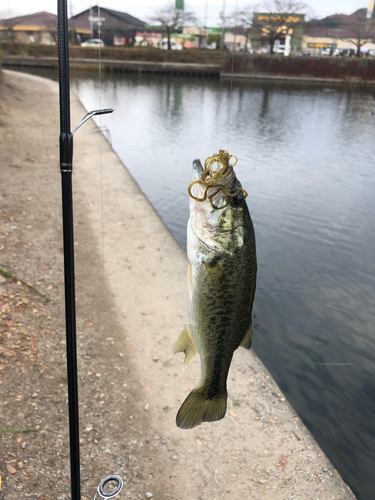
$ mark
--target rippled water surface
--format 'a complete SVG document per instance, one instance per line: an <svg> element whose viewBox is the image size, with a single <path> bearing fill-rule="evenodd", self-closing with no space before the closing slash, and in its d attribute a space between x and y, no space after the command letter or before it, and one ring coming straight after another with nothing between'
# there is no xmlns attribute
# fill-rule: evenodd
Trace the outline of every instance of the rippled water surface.
<svg viewBox="0 0 375 500"><path fill-rule="evenodd" d="M222 148L239 157L237 175L249 193L248 202L256 230L259 271L255 307L255 325L254 348L294 407L345 480L361 500L375 500L375 247L375 100L371 91L297 87L257 83L233 82L233 92L228 81L150 76L127 76L104 77L101 93L102 107L115 107L115 113L101 122L110 129L114 148L182 246L186 245L186 225L188 217L187 185L190 181L192 159L203 159ZM88 110L99 107L99 86L96 76L72 75L72 88Z"/></svg>

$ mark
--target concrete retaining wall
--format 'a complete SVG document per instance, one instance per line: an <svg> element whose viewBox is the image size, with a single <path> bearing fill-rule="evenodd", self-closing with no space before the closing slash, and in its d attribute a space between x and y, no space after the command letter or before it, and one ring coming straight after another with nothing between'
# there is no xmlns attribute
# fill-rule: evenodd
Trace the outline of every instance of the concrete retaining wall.
<svg viewBox="0 0 375 500"><path fill-rule="evenodd" d="M222 72L225 77L233 73L240 76L271 78L300 79L327 81L337 81L351 83L375 82L375 59L371 58L347 58L325 57L305 57L289 56L291 57L278 56L235 54L233 60L231 55L227 55L223 65Z"/></svg>

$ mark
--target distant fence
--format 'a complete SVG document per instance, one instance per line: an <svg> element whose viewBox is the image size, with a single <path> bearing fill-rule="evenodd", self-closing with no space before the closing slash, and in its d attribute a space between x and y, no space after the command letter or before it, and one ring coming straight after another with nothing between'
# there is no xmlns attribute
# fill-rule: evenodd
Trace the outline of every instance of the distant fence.
<svg viewBox="0 0 375 500"><path fill-rule="evenodd" d="M204 77L219 78L221 70L221 65L198 64L188 63L137 61L106 60L101 58L101 69L107 72L118 73L151 73L167 75ZM57 58L50 57L38 58L15 56L4 56L4 65L7 67L27 67L50 68L58 68L58 63ZM70 59L70 68L74 68L84 70L98 70L98 61L95 59L76 59Z"/></svg>
<svg viewBox="0 0 375 500"><path fill-rule="evenodd" d="M222 76L231 76L233 66L233 73L238 77L282 79L290 79L297 80L302 79L306 80L337 81L351 83L375 82L375 59L371 58L324 57L278 56L239 54L235 54L233 60L231 55L228 54L225 59L222 70Z"/></svg>
<svg viewBox="0 0 375 500"><path fill-rule="evenodd" d="M369 58L288 56L238 53L233 55L224 51L191 49L179 51L175 50L170 51L152 48L127 48L105 47L100 49L102 66L105 71L118 72L142 72L190 76L228 77L232 75L237 78L264 80L280 80L298 82L335 83L361 85L375 85L375 59ZM2 43L0 47L3 57L3 67L17 66L57 67L57 47L52 45L24 44L8 44ZM71 66L79 67L83 69L97 69L98 49L72 46L69 49Z"/></svg>
<svg viewBox="0 0 375 500"><path fill-rule="evenodd" d="M193 49L183 50L165 50L153 48L144 48L104 47L100 49L101 58L108 60L125 61L138 61L159 62L182 63L205 64L217 65L222 66L226 52L222 51ZM8 43L1 43L0 48L3 56L13 56L43 58L57 58L57 45L52 45L30 44ZM69 46L69 55L70 59L98 59L98 48L74 46Z"/></svg>

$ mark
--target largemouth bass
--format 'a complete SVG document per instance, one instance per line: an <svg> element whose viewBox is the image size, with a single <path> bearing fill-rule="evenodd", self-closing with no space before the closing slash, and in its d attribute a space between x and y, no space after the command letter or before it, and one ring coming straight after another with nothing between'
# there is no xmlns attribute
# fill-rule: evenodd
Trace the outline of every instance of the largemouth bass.
<svg viewBox="0 0 375 500"><path fill-rule="evenodd" d="M254 228L245 199L246 194L229 163L230 157L226 151L220 151L219 155L213 155L219 160L217 169L208 167L204 169L198 159L193 162L193 181L189 186L190 202L190 215L187 232L188 274L188 286L190 299L188 311L188 322L175 343L172 354L179 352L185 352L184 368L190 363L195 354L199 353L201 361L201 378L197 387L191 391L179 410L176 419L177 426L184 429L190 429L204 422L210 422L222 419L225 415L227 404L227 377L234 351L240 346L250 349L252 341L251 321L257 269Z"/></svg>

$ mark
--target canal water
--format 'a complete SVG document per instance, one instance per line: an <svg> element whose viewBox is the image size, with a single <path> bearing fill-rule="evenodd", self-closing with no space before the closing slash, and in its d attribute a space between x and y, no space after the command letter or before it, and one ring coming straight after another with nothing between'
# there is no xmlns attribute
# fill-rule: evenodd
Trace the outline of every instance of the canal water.
<svg viewBox="0 0 375 500"><path fill-rule="evenodd" d="M191 162L196 158L204 159L220 149L226 149L238 157L237 174L248 194L248 202L256 232L259 271L254 309L254 349L274 377L286 396L344 479L360 500L375 500L375 163L375 97L373 92L357 89L296 86L230 81L143 75L103 75L100 99L97 75L72 73L72 88L87 109L102 107L115 107L115 114L101 118L101 125L109 129L113 147L183 248L186 248L186 225L188 218L187 187L191 177Z"/></svg>

